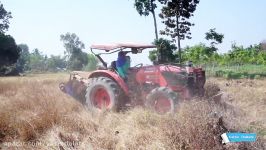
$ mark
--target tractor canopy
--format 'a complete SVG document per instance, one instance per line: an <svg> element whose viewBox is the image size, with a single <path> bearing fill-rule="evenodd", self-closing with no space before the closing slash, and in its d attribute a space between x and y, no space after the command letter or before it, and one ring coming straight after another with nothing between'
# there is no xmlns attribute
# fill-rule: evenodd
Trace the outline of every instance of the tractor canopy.
<svg viewBox="0 0 266 150"><path fill-rule="evenodd" d="M156 46L155 45L141 44L116 44L112 45L92 45L91 48L92 49L105 50L106 52L115 51L119 51L123 50L127 48L131 48L133 51L133 49L137 49L138 51L142 51L143 49L150 48L156 48Z"/></svg>
<svg viewBox="0 0 266 150"><path fill-rule="evenodd" d="M102 59L100 55L105 54L111 54L116 52L123 51L127 53L131 53L130 52L133 54L141 53L142 51L143 50L149 48L156 48L156 46L155 45L147 44L114 44L112 45L93 45L89 48L91 48L91 52L100 60L105 68L107 68L107 63ZM93 51L95 49L104 51L106 52L102 52L96 53ZM126 51L125 49L132 49Z"/></svg>

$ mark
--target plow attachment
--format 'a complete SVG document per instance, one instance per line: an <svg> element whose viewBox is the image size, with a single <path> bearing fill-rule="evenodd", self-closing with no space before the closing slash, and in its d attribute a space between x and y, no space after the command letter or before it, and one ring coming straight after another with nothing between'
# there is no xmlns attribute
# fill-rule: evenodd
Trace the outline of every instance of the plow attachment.
<svg viewBox="0 0 266 150"><path fill-rule="evenodd" d="M79 101L83 104L85 103L85 96L87 87L89 80L88 82L88 77L90 73L89 72L73 71L75 72L71 72L70 75L69 81L65 83L60 83L59 86L60 90L65 93L73 97Z"/></svg>

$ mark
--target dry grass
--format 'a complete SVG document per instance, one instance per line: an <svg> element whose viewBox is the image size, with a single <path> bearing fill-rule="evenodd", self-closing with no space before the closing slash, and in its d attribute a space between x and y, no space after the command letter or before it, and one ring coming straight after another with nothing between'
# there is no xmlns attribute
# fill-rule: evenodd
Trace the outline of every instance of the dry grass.
<svg viewBox="0 0 266 150"><path fill-rule="evenodd" d="M266 114L265 109L265 89L266 80L256 80L252 81L244 80L240 82L213 79L209 79L211 83L217 82L222 90L229 93L221 105L213 105L212 102L205 100L195 100L183 102L179 107L179 112L174 115L159 115L140 108L135 108L126 112L116 113L111 112L93 113L89 111L72 98L60 92L58 88L59 82L67 80L67 75L60 74L58 75L36 75L28 77L18 77L0 78L0 144L2 148L37 149L239 149L244 148L253 149L257 148L262 150L262 144L265 139L265 118ZM259 133L259 141L251 144L244 143L227 145L222 145L219 136L228 129L238 131ZM213 89L214 85L208 82L208 87ZM210 91L209 96L214 95Z"/></svg>
<svg viewBox="0 0 266 150"><path fill-rule="evenodd" d="M228 81L220 79L216 79L215 82L218 83L219 87L228 94L227 97L227 101L230 105L235 106L234 110L237 111L237 115L242 115L241 117L239 116L241 120L241 122L246 122L242 124L241 128L245 128L251 132L256 132L258 133L266 139L266 84L266 80L228 80ZM238 113L241 112L243 113Z"/></svg>

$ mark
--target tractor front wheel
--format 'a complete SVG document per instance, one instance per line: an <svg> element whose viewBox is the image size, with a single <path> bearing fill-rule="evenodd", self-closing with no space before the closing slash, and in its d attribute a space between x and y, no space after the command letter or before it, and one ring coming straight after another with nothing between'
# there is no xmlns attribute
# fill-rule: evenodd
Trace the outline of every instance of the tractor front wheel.
<svg viewBox="0 0 266 150"><path fill-rule="evenodd" d="M119 102L122 92L116 82L106 77L100 77L96 78L91 78L86 92L86 103L89 108L90 109L105 110L112 110L117 111L119 103Z"/></svg>
<svg viewBox="0 0 266 150"><path fill-rule="evenodd" d="M176 104L178 103L178 98L177 93L173 92L170 88L164 87L159 87L154 89L147 95L146 99L145 106L154 111L158 112L159 114L174 113L176 108Z"/></svg>

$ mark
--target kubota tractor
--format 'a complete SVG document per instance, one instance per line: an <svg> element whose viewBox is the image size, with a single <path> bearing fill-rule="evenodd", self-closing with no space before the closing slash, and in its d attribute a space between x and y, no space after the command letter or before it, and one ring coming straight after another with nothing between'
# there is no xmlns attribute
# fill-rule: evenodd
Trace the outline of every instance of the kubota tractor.
<svg viewBox="0 0 266 150"><path fill-rule="evenodd" d="M143 66L143 63L129 68L126 81L119 76L114 61L110 67L108 67L106 62L102 59L101 55L114 53L122 51L128 53L137 54L142 52L142 50L149 48L155 48L154 45L119 44L116 45L91 45L91 51L102 63L104 67L92 72L87 72L75 71L70 74L70 80L66 83L61 83L59 87L64 92L72 96L91 109L101 110L104 109L117 111L124 108L137 106L141 105L160 113L172 113L176 111L177 104L182 100L189 99L194 96L203 96L204 92L205 76L205 71L200 68L194 68L191 64L184 67L171 64L163 64ZM94 49L98 49L100 53L95 54Z"/></svg>

